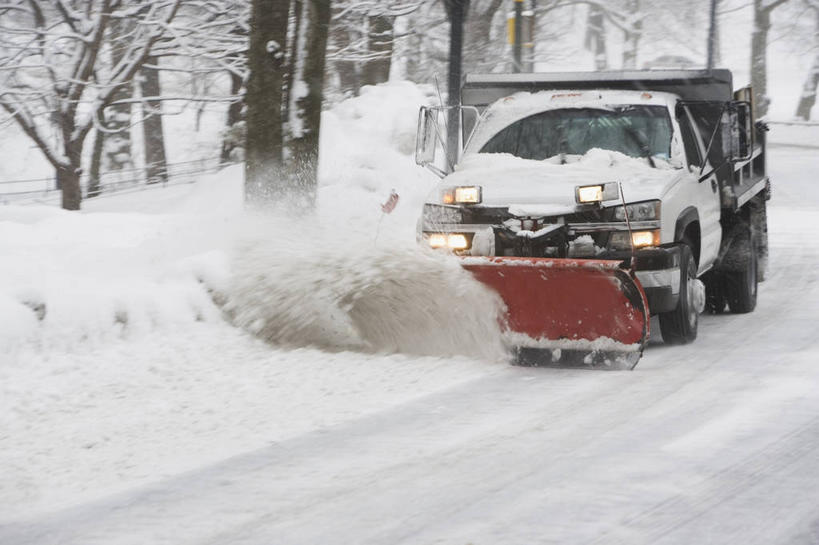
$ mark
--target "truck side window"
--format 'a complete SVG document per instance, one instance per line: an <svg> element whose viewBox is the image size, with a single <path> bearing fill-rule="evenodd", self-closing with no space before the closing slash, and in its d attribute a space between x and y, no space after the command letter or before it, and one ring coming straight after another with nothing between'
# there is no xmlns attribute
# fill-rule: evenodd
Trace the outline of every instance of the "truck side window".
<svg viewBox="0 0 819 545"><path fill-rule="evenodd" d="M702 162L694 133L686 110L683 110L679 116L678 120L680 127L686 156L688 165L698 168L702 166Z"/></svg>

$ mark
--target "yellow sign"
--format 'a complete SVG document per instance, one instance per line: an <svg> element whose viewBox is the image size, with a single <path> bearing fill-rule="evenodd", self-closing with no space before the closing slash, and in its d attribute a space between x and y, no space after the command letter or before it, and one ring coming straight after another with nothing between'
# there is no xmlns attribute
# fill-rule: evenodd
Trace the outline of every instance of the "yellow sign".
<svg viewBox="0 0 819 545"><path fill-rule="evenodd" d="M522 27L521 45L526 48L530 48L534 47L534 13L529 10L522 12L521 29ZM507 36L509 45L514 45L515 41L515 16L514 12L510 12L507 16Z"/></svg>

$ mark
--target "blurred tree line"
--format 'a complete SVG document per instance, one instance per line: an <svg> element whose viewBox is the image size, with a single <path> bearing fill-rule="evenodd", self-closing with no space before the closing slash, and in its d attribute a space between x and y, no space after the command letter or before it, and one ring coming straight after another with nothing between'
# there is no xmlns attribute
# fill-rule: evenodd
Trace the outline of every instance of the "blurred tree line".
<svg viewBox="0 0 819 545"><path fill-rule="evenodd" d="M6 0L0 6L0 102L7 121L14 123L34 142L54 168L65 208L78 209L82 199L100 193L100 173L143 169L145 184L165 180L168 160L163 123L168 103L197 108L222 102L225 113L221 160L246 160L248 194L268 201L296 197L309 206L315 192L321 108L362 92L363 88L397 78L432 84L446 72L449 28L442 0ZM710 0L524 0L524 8L532 38L524 47L524 70L546 66L577 70L636 68L687 68L704 66ZM759 114L767 112L767 56L772 29L781 28L779 39L791 39L801 47L800 53L815 59L805 74L802 94L793 114L807 120L814 105L819 77L819 0L718 0L717 66L725 29L733 25L737 12L751 19L751 32L747 39L748 61ZM464 31L464 72L511 72L513 60L507 32L513 0L470 0ZM139 154L131 137L136 126L142 133Z"/></svg>

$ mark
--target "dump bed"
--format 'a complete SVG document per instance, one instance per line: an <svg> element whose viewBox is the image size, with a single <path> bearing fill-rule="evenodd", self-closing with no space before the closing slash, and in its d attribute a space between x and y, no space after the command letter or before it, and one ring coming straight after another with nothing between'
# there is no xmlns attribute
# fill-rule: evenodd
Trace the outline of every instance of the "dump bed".
<svg viewBox="0 0 819 545"><path fill-rule="evenodd" d="M462 87L462 103L467 106L484 107L503 97L519 92L532 92L554 90L592 90L596 89L627 90L641 90L673 93L688 101L730 101L733 97L733 85L731 71L724 69L714 70L663 70L542 73L494 74L470 74L465 77Z"/></svg>

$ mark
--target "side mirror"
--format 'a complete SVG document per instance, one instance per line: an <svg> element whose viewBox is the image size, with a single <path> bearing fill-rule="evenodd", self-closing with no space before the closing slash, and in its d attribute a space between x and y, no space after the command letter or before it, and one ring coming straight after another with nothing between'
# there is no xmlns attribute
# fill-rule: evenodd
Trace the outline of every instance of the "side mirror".
<svg viewBox="0 0 819 545"><path fill-rule="evenodd" d="M749 102L731 102L724 111L721 125L722 129L722 138L723 154L726 159L735 162L748 161L753 155L753 144L752 139L753 133L751 108Z"/></svg>
<svg viewBox="0 0 819 545"><path fill-rule="evenodd" d="M434 163L437 144L436 136L437 126L437 115L438 111L422 106L419 113L418 125L416 139L415 160L417 165L426 166Z"/></svg>

